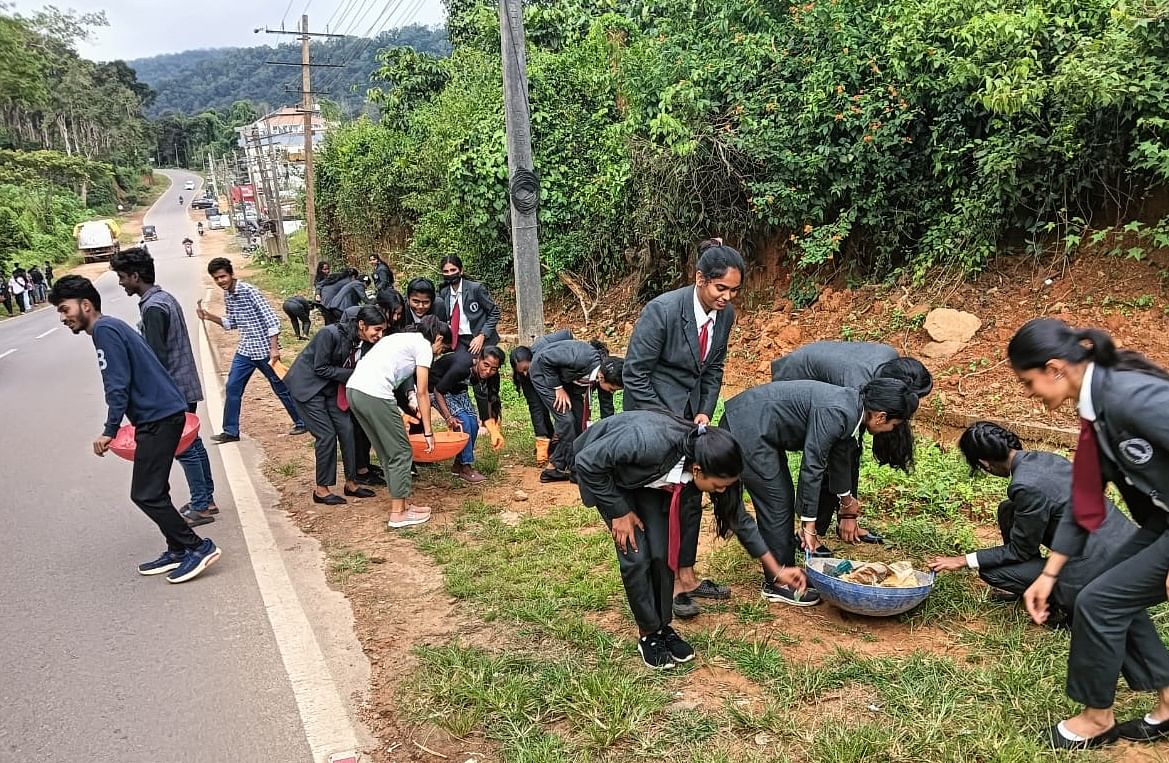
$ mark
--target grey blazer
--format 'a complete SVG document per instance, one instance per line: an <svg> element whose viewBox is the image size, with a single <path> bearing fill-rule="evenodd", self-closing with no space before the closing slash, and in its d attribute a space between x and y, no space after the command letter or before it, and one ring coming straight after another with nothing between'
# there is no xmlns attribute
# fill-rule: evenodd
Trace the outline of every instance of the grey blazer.
<svg viewBox="0 0 1169 763"><path fill-rule="evenodd" d="M607 418L589 427L574 443L574 469L583 504L597 509L610 522L633 511L636 502L635 491L667 475L683 457L685 439L695 427L661 411L631 411ZM754 521L740 500L736 514L732 521L733 530L744 548L756 559L769 551ZM684 488L683 501L700 499L692 482Z"/></svg>
<svg viewBox="0 0 1169 763"><path fill-rule="evenodd" d="M899 353L892 347L881 343L861 342L821 341L801 346L789 354L773 361L771 365L773 381L815 380L841 386L859 388L872 379L878 367L887 361L899 358Z"/></svg>
<svg viewBox="0 0 1169 763"><path fill-rule="evenodd" d="M485 345L497 345L500 339L496 329L501 312L484 285L464 278L462 282L463 306L470 324L472 337L482 334L485 338ZM443 285L436 298L433 309L435 315L445 322L450 322L453 300L453 296L449 286Z"/></svg>
<svg viewBox="0 0 1169 763"><path fill-rule="evenodd" d="M803 456L796 492L796 508L801 518L810 521L817 517L822 483L827 478L830 490L838 494L852 491L851 466L856 445L853 433L862 419L863 407L858 389L813 381L785 381L766 384L746 390L726 402L721 425L732 431L743 447L746 464L763 478L772 479L789 469L786 455L787 451L802 452Z"/></svg>
<svg viewBox="0 0 1169 763"><path fill-rule="evenodd" d="M980 568L989 569L1039 558L1041 545L1066 554L1061 548L1073 550L1057 581L1066 592L1069 603L1084 585L1106 569L1113 553L1135 532L1136 526L1110 502L1106 501L1107 516L1103 525L1090 535L1075 525L1071 507L1072 465L1068 460L1056 454L1042 451L1019 452L1012 466L1008 497L1014 508L1014 519L1009 543L975 552Z"/></svg>
<svg viewBox="0 0 1169 763"><path fill-rule="evenodd" d="M599 351L586 342L572 339L561 339L548 343L537 342L529 373L533 387L542 398L551 399L555 398L555 388L561 386L568 390L575 388L585 393L585 388L573 384L576 380L587 377L597 368L602 359ZM597 386L597 391L600 413L603 418L614 414L613 395Z"/></svg>
<svg viewBox="0 0 1169 763"><path fill-rule="evenodd" d="M733 306L729 305L717 316L706 360L699 362L698 331L693 308L694 286L687 286L661 295L647 304L635 325L624 359L624 410L664 409L689 420L700 414L713 415L721 388L728 341L735 317Z"/></svg>
<svg viewBox="0 0 1169 763"><path fill-rule="evenodd" d="M357 339L352 323L337 323L321 328L295 359L284 379L286 385L295 400L304 402L325 391L333 385L346 383L354 369L341 367L356 345Z"/></svg>

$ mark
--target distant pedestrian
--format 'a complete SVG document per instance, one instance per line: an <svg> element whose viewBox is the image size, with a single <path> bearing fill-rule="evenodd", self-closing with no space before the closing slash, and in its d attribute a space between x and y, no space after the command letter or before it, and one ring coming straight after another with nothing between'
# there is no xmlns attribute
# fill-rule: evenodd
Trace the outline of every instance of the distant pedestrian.
<svg viewBox="0 0 1169 763"><path fill-rule="evenodd" d="M167 549L158 558L138 565L139 573L145 575L167 574L168 583L184 583L194 578L219 559L221 552L210 538L201 539L178 513L171 499L169 485L171 463L183 433L187 405L183 395L151 349L132 327L120 320L100 314L101 297L91 282L82 276L64 276L55 285L49 297L63 324L76 334L84 332L92 337L103 382L108 413L102 433L93 443L94 454L105 455L124 418L128 418L135 428L135 458L133 464L130 498L159 528L167 541Z"/></svg>
<svg viewBox="0 0 1169 763"><path fill-rule="evenodd" d="M118 276L119 284L129 296L139 296L140 328L142 336L166 369L186 399L188 412L195 413L199 401L203 400L201 381L181 308L175 297L155 284L155 264L150 254L134 247L114 254L110 267ZM179 511L192 527L211 523L219 510L214 501L214 482L208 455L201 438L197 437L190 447L176 457L183 469L188 484L191 501Z"/></svg>
<svg viewBox="0 0 1169 763"><path fill-rule="evenodd" d="M32 287L32 297L34 304L47 302L47 290L44 277L38 266L34 264L28 271L28 277Z"/></svg>
<svg viewBox="0 0 1169 763"><path fill-rule="evenodd" d="M282 306L283 312L288 316L297 340L307 338L310 332L312 303L305 297L297 295L285 300Z"/></svg>
<svg viewBox="0 0 1169 763"><path fill-rule="evenodd" d="M48 287L52 288L54 277L54 272L51 263L48 261L44 261L44 276L47 283Z"/></svg>
<svg viewBox="0 0 1169 763"><path fill-rule="evenodd" d="M373 285L376 291L393 288L394 282L394 275L389 265L379 255L371 254L368 259L372 272Z"/></svg>
<svg viewBox="0 0 1169 763"><path fill-rule="evenodd" d="M14 314L12 302L12 296L9 285L8 275L0 268L0 303L3 303L10 317Z"/></svg>
<svg viewBox="0 0 1169 763"><path fill-rule="evenodd" d="M199 307L196 313L201 320L210 320L228 331L236 330L240 331L240 340L228 374L222 432L210 439L219 444L240 441L240 415L243 393L252 374L258 370L265 376L294 423L289 435L304 435L308 431L296 410L290 392L271 366L280 360L279 330L280 326L277 316L262 294L256 287L236 279L231 261L218 256L208 263L208 272L219 287L224 290L226 315L222 317L211 313Z"/></svg>
<svg viewBox="0 0 1169 763"><path fill-rule="evenodd" d="M26 312L31 306L28 302L28 284L23 269L17 267L8 281L8 289L22 314Z"/></svg>

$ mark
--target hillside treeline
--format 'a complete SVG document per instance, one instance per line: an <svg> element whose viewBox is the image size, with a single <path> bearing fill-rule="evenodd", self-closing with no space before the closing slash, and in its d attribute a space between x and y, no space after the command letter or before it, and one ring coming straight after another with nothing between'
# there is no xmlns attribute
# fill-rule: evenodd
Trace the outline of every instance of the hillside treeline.
<svg viewBox="0 0 1169 763"><path fill-rule="evenodd" d="M268 61L298 62L302 59L299 42L279 45L185 51L129 61L140 79L159 93L147 111L152 118L166 114L193 115L205 112L228 112L237 101L249 101L262 111L297 101L297 94L284 92L286 87L300 88L300 69L269 65ZM387 47L405 46L439 56L449 53L445 30L418 25L384 31L375 38L350 37L313 42L313 61L343 67L314 70L314 90L328 90L330 99L350 113L360 112L371 74L379 65L376 60L377 51Z"/></svg>
<svg viewBox="0 0 1169 763"><path fill-rule="evenodd" d="M51 7L27 16L12 14L0 5L0 266L63 259L74 251L72 232L74 223L89 216L114 212L118 203L131 205L143 191L155 145L153 129L141 112L155 95L124 62L96 63L79 57L75 46L92 27L106 24L104 15L63 12Z"/></svg>
<svg viewBox="0 0 1169 763"><path fill-rule="evenodd" d="M548 0L526 4L531 119L540 192L540 238L546 274L566 274L593 291L633 267L671 279L697 240L724 235L752 250L778 248L799 266L843 265L863 275L922 274L938 266L973 272L1004 246L1073 245L1087 226L1135 215L1149 191L1169 182L1169 1L1041 0L814 0L793 4L740 0ZM320 229L326 248L351 255L401 242L431 263L448 252L463 256L474 274L504 282L510 267L498 18L493 5L477 0L448 0L452 54L446 59L409 50L386 51L371 98L382 106L382 121L358 120L329 137L319 164Z"/></svg>

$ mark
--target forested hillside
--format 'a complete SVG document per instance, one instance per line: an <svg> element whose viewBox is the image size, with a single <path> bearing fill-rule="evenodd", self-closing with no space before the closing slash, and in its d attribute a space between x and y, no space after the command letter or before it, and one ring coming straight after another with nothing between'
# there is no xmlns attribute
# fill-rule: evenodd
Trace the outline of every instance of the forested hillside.
<svg viewBox="0 0 1169 763"><path fill-rule="evenodd" d="M1106 0L890 0L878 8L862 0L812 0L795 4L734 0L545 0L525 4L535 168L541 179L539 218L542 260L551 283L564 273L594 291L634 267L667 282L678 275L694 242L718 234L755 251L776 252L797 266L865 277L973 272L1003 248L1024 248L1040 256L1074 251L1109 226L1129 221L1142 240L1121 253L1138 258L1148 246L1169 244L1169 223L1141 212L1145 199L1169 183L1169 4L1164 0L1133 4ZM318 166L322 242L334 252L362 251L402 239L430 261L457 252L476 275L506 281L510 265L498 17L484 0L448 0L451 57L394 53L379 74L384 120L356 122L329 136Z"/></svg>
<svg viewBox="0 0 1169 763"><path fill-rule="evenodd" d="M266 61L301 61L299 42L282 45L188 51L129 61L139 78L158 93L148 111L153 118L166 113L196 114L204 111L229 109L237 101L249 101L258 105L280 106L294 96L285 97L285 85L299 86L299 70L286 67L266 65ZM329 98L351 114L361 109L369 82L369 76L379 65L375 57L382 48L404 45L435 56L446 56L449 52L445 29L413 25L381 33L373 40L357 37L313 42L314 62L342 64L342 69L316 69L314 90L331 90Z"/></svg>
<svg viewBox="0 0 1169 763"><path fill-rule="evenodd" d="M155 148L155 134L142 113L155 94L121 61L98 64L78 56L75 45L92 27L106 24L104 15L63 12L51 7L28 16L8 15L0 4L0 266L64 259L74 251L73 224L95 213L112 214L118 203L132 204L144 189Z"/></svg>

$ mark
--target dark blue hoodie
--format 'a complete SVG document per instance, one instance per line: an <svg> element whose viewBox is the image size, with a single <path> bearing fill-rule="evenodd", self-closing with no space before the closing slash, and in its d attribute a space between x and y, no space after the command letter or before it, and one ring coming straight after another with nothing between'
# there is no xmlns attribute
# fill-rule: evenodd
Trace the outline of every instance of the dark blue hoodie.
<svg viewBox="0 0 1169 763"><path fill-rule="evenodd" d="M97 352L99 370L102 374L108 413L103 433L107 437L115 436L125 416L134 425L161 420L187 410L187 402L153 351L130 325L113 317L103 316L94 323L92 339Z"/></svg>

